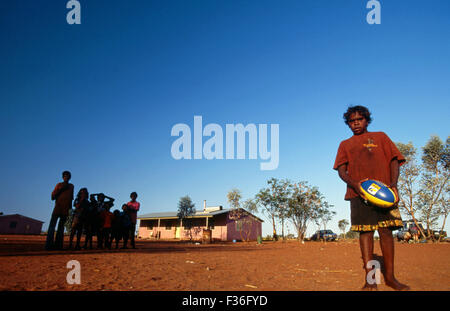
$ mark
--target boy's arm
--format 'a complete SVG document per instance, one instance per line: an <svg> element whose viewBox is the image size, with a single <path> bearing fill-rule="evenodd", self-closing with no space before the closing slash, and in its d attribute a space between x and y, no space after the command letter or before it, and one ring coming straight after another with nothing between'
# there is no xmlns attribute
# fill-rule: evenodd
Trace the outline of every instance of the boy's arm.
<svg viewBox="0 0 450 311"><path fill-rule="evenodd" d="M399 166L400 168L399 162L397 158L395 158L391 161L390 166L391 180L391 184L389 186L391 187L396 194L397 198L397 202L396 203L399 201L399 197L397 185L399 176Z"/></svg>
<svg viewBox="0 0 450 311"><path fill-rule="evenodd" d="M58 195L59 190L58 188L59 184L57 184L51 194L51 200L56 200Z"/></svg>
<svg viewBox="0 0 450 311"><path fill-rule="evenodd" d="M112 203L115 199L105 195L105 198L111 201Z"/></svg>
<svg viewBox="0 0 450 311"><path fill-rule="evenodd" d="M339 176L348 186L352 188L362 197L364 197L364 195L360 189L359 184L360 184L359 181L355 181L350 178L347 173L347 164L343 164L338 167L338 172Z"/></svg>
<svg viewBox="0 0 450 311"><path fill-rule="evenodd" d="M51 198L52 200L56 200L62 192L63 192L68 188L68 184L61 183L63 184L57 184L55 187L54 191L52 193Z"/></svg>
<svg viewBox="0 0 450 311"><path fill-rule="evenodd" d="M74 200L74 186L71 184L70 183L71 187L71 201Z"/></svg>

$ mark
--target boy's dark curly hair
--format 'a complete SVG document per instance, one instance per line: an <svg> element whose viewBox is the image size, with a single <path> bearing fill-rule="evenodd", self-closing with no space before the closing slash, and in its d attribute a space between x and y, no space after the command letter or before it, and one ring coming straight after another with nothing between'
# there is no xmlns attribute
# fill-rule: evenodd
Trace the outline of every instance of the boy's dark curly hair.
<svg viewBox="0 0 450 311"><path fill-rule="evenodd" d="M372 120L370 111L366 107L358 105L356 106L350 106L344 114L343 117L346 124L348 125L351 114L357 112L365 118L368 124L370 124Z"/></svg>

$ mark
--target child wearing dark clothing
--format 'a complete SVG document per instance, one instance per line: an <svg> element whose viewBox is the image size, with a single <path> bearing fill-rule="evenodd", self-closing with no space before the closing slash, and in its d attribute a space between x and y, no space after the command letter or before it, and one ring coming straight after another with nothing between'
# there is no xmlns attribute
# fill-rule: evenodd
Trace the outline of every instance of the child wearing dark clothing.
<svg viewBox="0 0 450 311"><path fill-rule="evenodd" d="M140 203L136 201L137 197L138 196L136 192L132 192L130 195L131 201L127 203L127 211L130 217L131 223L130 232L129 232L131 240L131 245L134 250L135 248L135 235L137 219L137 212L139 211L140 207Z"/></svg>
<svg viewBox="0 0 450 311"><path fill-rule="evenodd" d="M111 250L111 241L110 239L112 227L113 213L110 212L111 203L108 203L104 205L104 209L100 212L101 226L101 235L100 233L103 242L105 243L105 247L106 247ZM104 248L102 244L100 244L100 248Z"/></svg>
<svg viewBox="0 0 450 311"><path fill-rule="evenodd" d="M94 230L97 236L97 248L98 248L102 249L104 240L103 239L104 235L102 232L102 220L100 216L101 213L108 205L110 209L113 206L114 198L109 197L105 195L102 193L97 193L99 194L92 194L98 198L94 201L93 209L94 208L97 214L97 216L95 220L94 221ZM106 202L105 199L109 199Z"/></svg>
<svg viewBox="0 0 450 311"><path fill-rule="evenodd" d="M97 206L98 202L96 200L95 195L91 194L90 197L90 203L86 213L85 228L86 239L85 240L84 249L87 249L89 242L89 248L92 249L92 237L97 234L97 229L98 231L97 224L98 215L97 210Z"/></svg>
<svg viewBox="0 0 450 311"><path fill-rule="evenodd" d="M122 206L122 210L123 210L120 214L121 224L121 228L123 240L123 244L122 249L128 249L127 245L132 224L130 217L127 210L128 206L127 204L123 204Z"/></svg>
<svg viewBox="0 0 450 311"><path fill-rule="evenodd" d="M121 215L120 211L116 209L113 213L112 225L111 230L111 243L110 241L111 245L114 240L115 242L115 248L118 249L119 241L121 240L122 236L122 222Z"/></svg>
<svg viewBox="0 0 450 311"><path fill-rule="evenodd" d="M76 198L74 204L75 209L73 214L71 232L70 231L69 249L72 249L73 239L75 234L77 235L75 250L81 249L80 244L81 236L86 223L87 218L87 214L89 211L90 203L88 199L89 196L87 188L82 188L78 193Z"/></svg>

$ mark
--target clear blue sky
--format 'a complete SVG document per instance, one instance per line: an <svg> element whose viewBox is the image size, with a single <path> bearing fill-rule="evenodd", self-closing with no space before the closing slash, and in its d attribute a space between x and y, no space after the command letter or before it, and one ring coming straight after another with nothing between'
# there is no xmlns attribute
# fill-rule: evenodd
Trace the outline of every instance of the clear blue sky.
<svg viewBox="0 0 450 311"><path fill-rule="evenodd" d="M367 10L365 0L327 1L155 1L81 0L81 25L68 25L66 21L66 1L43 1L8 0L0 2L0 44L1 162L0 210L5 214L18 213L45 221L45 231L53 208L50 193L64 170L70 170L75 188L87 187L90 192L102 192L115 198L118 206L128 200L130 191L138 191L142 213L176 210L180 196L189 195L199 209L205 199L209 205L227 205L226 194L232 188L241 188L244 199L255 196L270 177L288 178L294 181L306 180L320 189L338 213L328 227L337 231L337 221L350 216L348 202L343 201L345 186L332 168L339 142L352 134L342 120L342 113L352 104L367 105L375 118L368 130L386 132L394 142L411 142L421 148L433 133L444 139L449 135L450 79L450 1L381 1L381 25L369 25L366 21ZM280 124L280 161L278 169L273 171L259 171L260 160L174 160L171 156L171 127L179 122L193 126L193 115L203 115L203 123ZM271 233L267 220L263 227L263 235Z"/></svg>

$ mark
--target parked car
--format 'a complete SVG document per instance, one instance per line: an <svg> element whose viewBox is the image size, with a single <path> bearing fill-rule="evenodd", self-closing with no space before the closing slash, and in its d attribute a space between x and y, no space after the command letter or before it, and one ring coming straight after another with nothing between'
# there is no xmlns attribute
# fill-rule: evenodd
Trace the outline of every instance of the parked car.
<svg viewBox="0 0 450 311"><path fill-rule="evenodd" d="M337 234L336 234L331 230L318 230L312 235L310 239L314 241L320 240L329 241L335 241L337 238Z"/></svg>
<svg viewBox="0 0 450 311"><path fill-rule="evenodd" d="M410 234L408 229L403 228L399 230L398 230L396 234L397 240L400 241L405 240L405 238L406 234Z"/></svg>
<svg viewBox="0 0 450 311"><path fill-rule="evenodd" d="M411 233L411 228L416 226L413 220L407 220L403 222L403 228L397 231L396 236L399 242L400 241L405 240L405 236L407 232ZM420 228L423 231L421 232L425 232L425 230L423 227L422 223L418 221L417 223ZM419 235L419 239L423 238L420 233L420 230L418 230ZM410 236L411 238L413 237L411 236Z"/></svg>
<svg viewBox="0 0 450 311"><path fill-rule="evenodd" d="M405 240L406 233L411 233L411 228L415 226L415 223L411 220L406 220L408 221L404 221L404 223L403 228L397 231L396 236L399 242L400 241ZM430 230L431 235L433 235L434 239L437 240L439 239L439 236L441 236L441 240L446 237L447 237L447 235L446 231L434 230ZM422 223L418 221L417 223L420 228L425 235L426 236L422 236L419 229L419 239L430 239L431 237L432 236L428 236L428 230L423 227Z"/></svg>
<svg viewBox="0 0 450 311"><path fill-rule="evenodd" d="M434 237L437 241L441 235L441 240L447 237L447 232L445 231L437 230L433 230Z"/></svg>

